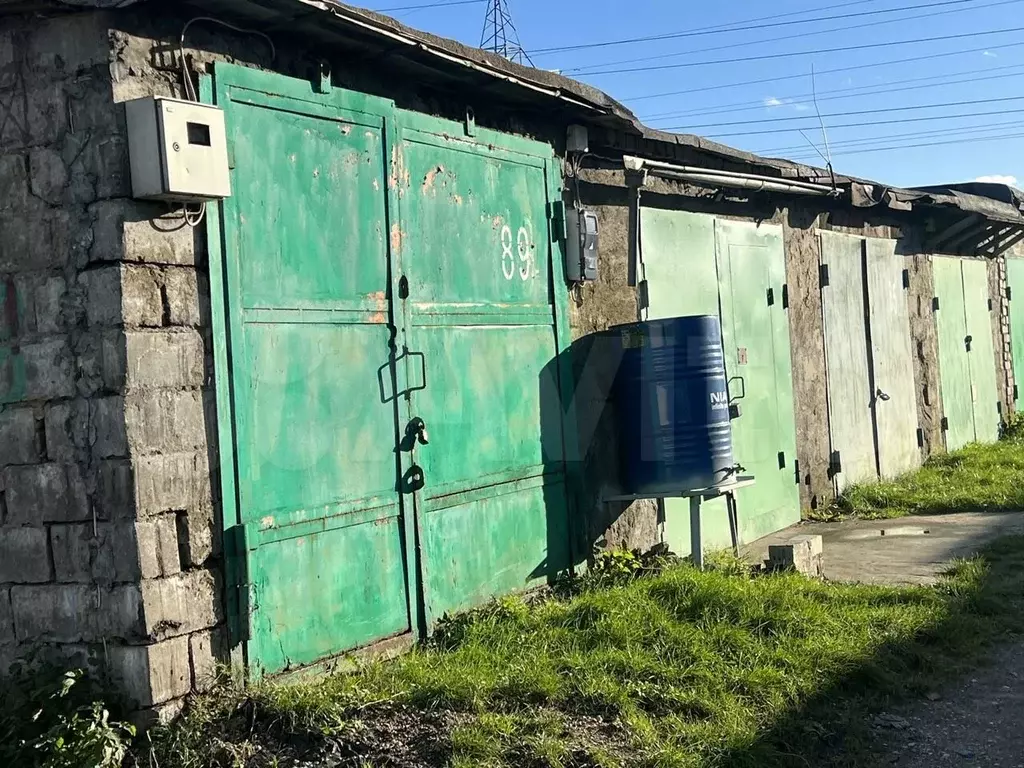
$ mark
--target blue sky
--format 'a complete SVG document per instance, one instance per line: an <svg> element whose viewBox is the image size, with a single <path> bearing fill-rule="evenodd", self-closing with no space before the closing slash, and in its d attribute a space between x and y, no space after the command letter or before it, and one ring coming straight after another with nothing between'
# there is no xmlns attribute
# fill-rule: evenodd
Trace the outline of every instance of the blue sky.
<svg viewBox="0 0 1024 768"><path fill-rule="evenodd" d="M771 4L750 0L710 3L657 0L554 2L547 0L506 0L524 45L538 67L557 70L601 88L630 107L647 125L704 135L750 151L823 164L808 140L825 152L813 103L811 72L836 171L903 186L972 180L981 177L1011 177L1024 183L1024 0L794 0L775 0ZM391 14L408 25L478 45L486 3L482 1ZM686 37L548 53L540 49L687 32ZM427 3L431 0L378 0L373 9ZM877 111L966 101L973 104L901 111ZM724 25L748 27L741 31L693 33ZM825 16L869 14L849 18L796 23ZM962 37L907 44L905 40ZM893 11L908 6L934 6L915 10ZM633 72L600 72L613 69L641 69Z"/></svg>

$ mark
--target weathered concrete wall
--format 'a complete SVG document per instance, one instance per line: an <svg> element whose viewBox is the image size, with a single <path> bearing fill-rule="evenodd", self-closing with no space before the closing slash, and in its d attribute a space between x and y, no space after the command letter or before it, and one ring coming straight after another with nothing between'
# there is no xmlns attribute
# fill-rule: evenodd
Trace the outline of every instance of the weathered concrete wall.
<svg viewBox="0 0 1024 768"><path fill-rule="evenodd" d="M926 254L910 253L903 256L910 275L910 289L908 293L908 303L911 331L915 381L920 427L922 431L923 455L927 456L944 450L944 437L941 425L943 416L939 375L937 329L933 307L935 291L931 257Z"/></svg>
<svg viewBox="0 0 1024 768"><path fill-rule="evenodd" d="M161 206L131 202L123 110L115 105L111 74L110 15L93 13L0 23L0 304L0 571L0 663L40 646L111 677L138 708L157 708L162 716L209 674L223 614L215 560L219 544L211 494L209 364L205 279L196 268L196 234Z"/></svg>
<svg viewBox="0 0 1024 768"><path fill-rule="evenodd" d="M1012 353L1009 329L1009 303L1006 298L1007 278L1005 256L988 261L989 294L991 302L990 314L992 329L992 340L995 359L997 389L1000 406L1001 423L1005 421L1014 408L1013 391L1014 379L1012 365Z"/></svg>
<svg viewBox="0 0 1024 768"><path fill-rule="evenodd" d="M828 410L819 267L820 257L820 239L815 232L820 218L815 212L790 208L783 217L786 277L789 288L789 311L798 462L800 466L800 497L802 510L814 511L827 506L833 496L833 484L829 472L830 446L828 428Z"/></svg>
<svg viewBox="0 0 1024 768"><path fill-rule="evenodd" d="M106 29L95 19L66 18L0 22L0 406L0 666L38 646L74 663L98 670L106 668L113 643L145 641L136 539L149 533L126 514L109 485L110 467L128 456L123 390L127 375L124 334L119 326L122 275L99 258L106 242L99 220L108 201L126 193L128 175L117 118L111 110Z"/></svg>

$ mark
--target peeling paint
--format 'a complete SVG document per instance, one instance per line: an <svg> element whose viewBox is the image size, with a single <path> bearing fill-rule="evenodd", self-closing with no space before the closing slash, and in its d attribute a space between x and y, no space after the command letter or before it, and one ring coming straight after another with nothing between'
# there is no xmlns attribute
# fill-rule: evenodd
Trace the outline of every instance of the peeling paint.
<svg viewBox="0 0 1024 768"><path fill-rule="evenodd" d="M386 313L382 312L378 312L371 315L370 322L373 324L385 324L387 320Z"/></svg>
<svg viewBox="0 0 1024 768"><path fill-rule="evenodd" d="M352 130L352 129L351 125L346 124L341 127L341 131L344 135L349 136Z"/></svg>
<svg viewBox="0 0 1024 768"><path fill-rule="evenodd" d="M403 234L398 223L392 224L390 241L392 252L396 254L401 251Z"/></svg>
<svg viewBox="0 0 1024 768"><path fill-rule="evenodd" d="M262 529L266 529L273 528L276 524L275 518L272 516L266 516L261 519L260 524Z"/></svg>
<svg viewBox="0 0 1024 768"><path fill-rule="evenodd" d="M433 188L436 177L440 174L443 174L445 170L443 165L439 165L427 172L422 185L422 189L424 193Z"/></svg>
<svg viewBox="0 0 1024 768"><path fill-rule="evenodd" d="M380 187L379 183L376 177L374 177L372 181L372 184L375 191L379 191Z"/></svg>
<svg viewBox="0 0 1024 768"><path fill-rule="evenodd" d="M463 201L462 195L454 194L451 197L452 201L457 205L462 205Z"/></svg>

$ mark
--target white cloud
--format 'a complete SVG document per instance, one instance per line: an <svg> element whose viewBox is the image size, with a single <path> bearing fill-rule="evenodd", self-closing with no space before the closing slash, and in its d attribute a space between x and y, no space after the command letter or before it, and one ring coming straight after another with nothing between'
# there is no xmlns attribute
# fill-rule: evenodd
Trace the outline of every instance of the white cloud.
<svg viewBox="0 0 1024 768"><path fill-rule="evenodd" d="M792 107L797 111L807 111L811 109L811 106L805 103L795 103Z"/></svg>
<svg viewBox="0 0 1024 768"><path fill-rule="evenodd" d="M985 57L997 58L998 54L994 52L986 50L981 54Z"/></svg>
<svg viewBox="0 0 1024 768"><path fill-rule="evenodd" d="M765 106L770 108L775 107L782 106L785 102L775 97L766 97L763 102Z"/></svg>
<svg viewBox="0 0 1024 768"><path fill-rule="evenodd" d="M1017 178L1012 175L986 175L975 178L976 182L1003 184L1010 186L1017 186Z"/></svg>

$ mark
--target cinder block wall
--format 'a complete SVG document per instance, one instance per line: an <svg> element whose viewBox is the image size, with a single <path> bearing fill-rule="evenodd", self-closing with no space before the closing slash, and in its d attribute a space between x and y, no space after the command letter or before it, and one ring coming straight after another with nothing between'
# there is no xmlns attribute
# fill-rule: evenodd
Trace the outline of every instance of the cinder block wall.
<svg viewBox="0 0 1024 768"><path fill-rule="evenodd" d="M208 336L204 336L206 281L197 268L197 233L161 206L131 202L123 110L114 103L121 70L111 43L110 18L100 12L26 20L0 19L0 668L33 648L110 677L137 707L165 715L175 710L182 696L210 679L221 646L222 603L218 575L219 540L211 488L212 403Z"/></svg>

